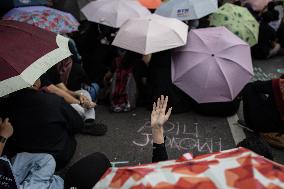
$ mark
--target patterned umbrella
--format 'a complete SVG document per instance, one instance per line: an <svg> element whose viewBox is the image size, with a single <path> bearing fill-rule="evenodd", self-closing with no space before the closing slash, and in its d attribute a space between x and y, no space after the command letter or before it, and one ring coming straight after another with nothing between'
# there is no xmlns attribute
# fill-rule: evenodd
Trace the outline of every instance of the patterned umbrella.
<svg viewBox="0 0 284 189"><path fill-rule="evenodd" d="M245 8L228 3L227 3L221 7L214 13L210 16L210 24L216 26L223 26L227 27L230 31L234 33L251 46L257 44L258 40L259 28L259 24L246 8Z"/></svg>
<svg viewBox="0 0 284 189"><path fill-rule="evenodd" d="M0 97L1 97L13 92L33 85L36 80L51 67L62 60L70 56L71 54L68 47L68 39L62 36L25 23L14 21L2 21L0 23L0 40L2 45L0 47L0 63L1 67L0 72Z"/></svg>
<svg viewBox="0 0 284 189"><path fill-rule="evenodd" d="M238 148L216 153L198 156L192 159L192 156L188 154L183 155L180 159L176 160L162 162L131 167L113 168L108 169L99 182L95 185L94 189L116 189L120 188L127 189L142 189L144 188L151 189L219 189L277 189L284 188L284 166L269 160L253 152L243 148Z"/></svg>
<svg viewBox="0 0 284 189"><path fill-rule="evenodd" d="M27 7L15 8L11 10L6 14L3 17L4 20L13 20L27 23L56 33L69 33L77 30L79 24L78 22L71 14L67 13L54 9L42 6L35 6L31 7Z"/></svg>

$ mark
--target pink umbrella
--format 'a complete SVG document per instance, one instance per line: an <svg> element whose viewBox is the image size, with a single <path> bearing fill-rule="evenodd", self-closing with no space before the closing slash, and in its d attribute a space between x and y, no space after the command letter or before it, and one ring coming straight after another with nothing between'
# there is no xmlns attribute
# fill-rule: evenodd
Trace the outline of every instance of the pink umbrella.
<svg viewBox="0 0 284 189"><path fill-rule="evenodd" d="M187 45L177 49L173 52L172 59L172 82L178 87L189 95L199 103L218 102L224 102L233 100L237 96L244 86L251 78L253 75L253 69L249 45L224 27L214 27L216 28L211 28L191 30L188 36Z"/></svg>
<svg viewBox="0 0 284 189"><path fill-rule="evenodd" d="M268 4L268 3L272 1L273 0L247 0L247 3L251 5L252 9L255 11L262 11Z"/></svg>

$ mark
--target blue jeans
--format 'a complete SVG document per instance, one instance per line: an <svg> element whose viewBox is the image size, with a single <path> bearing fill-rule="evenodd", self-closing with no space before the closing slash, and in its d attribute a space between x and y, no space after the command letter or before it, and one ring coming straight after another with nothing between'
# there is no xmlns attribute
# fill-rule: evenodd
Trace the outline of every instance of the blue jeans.
<svg viewBox="0 0 284 189"><path fill-rule="evenodd" d="M16 182L20 185L20 189L64 189L64 182L62 178L58 176L54 175L56 164L54 159L51 155L47 154L39 153L29 153L23 152L25 153L20 153L15 156L12 161L12 167Z"/></svg>

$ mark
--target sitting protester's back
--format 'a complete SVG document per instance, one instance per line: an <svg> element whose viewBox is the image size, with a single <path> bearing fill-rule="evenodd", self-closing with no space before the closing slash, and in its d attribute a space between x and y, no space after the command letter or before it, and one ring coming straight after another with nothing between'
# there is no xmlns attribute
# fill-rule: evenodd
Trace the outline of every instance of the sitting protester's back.
<svg viewBox="0 0 284 189"><path fill-rule="evenodd" d="M74 153L76 146L76 142L74 138L74 133L78 132L83 125L82 119L77 112L60 97L54 95L31 89L23 89L10 96L8 100L8 116L14 127L14 135L10 145L18 152L24 151L29 152L49 153L55 157L58 167L64 166L71 158Z"/></svg>

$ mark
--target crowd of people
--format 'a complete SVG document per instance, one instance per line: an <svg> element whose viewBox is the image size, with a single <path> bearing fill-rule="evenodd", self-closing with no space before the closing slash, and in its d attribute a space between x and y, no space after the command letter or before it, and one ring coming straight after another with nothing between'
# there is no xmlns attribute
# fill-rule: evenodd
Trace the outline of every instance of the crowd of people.
<svg viewBox="0 0 284 189"><path fill-rule="evenodd" d="M36 81L33 86L21 90L0 98L0 149L0 153L8 156L11 161L16 181L24 188L91 188L111 165L109 160L105 155L98 152L84 158L72 166L67 172L64 179L54 174L55 170L59 170L65 167L72 157L76 149L75 134L80 133L95 136L104 136L107 131L107 125L96 120L95 110L98 103L109 106L112 112L127 112L138 106L143 106L152 111L151 122L153 141L153 162L162 161L168 159L165 143L166 138L163 131L163 126L172 113L179 113L192 110L207 116L229 116L237 113L241 100L243 104L244 121L240 120L241 124L255 131L257 137L251 142L242 142L245 146L272 159L271 153L265 148L256 146L266 142L274 146L284 148L284 78L248 83L236 98L231 102L198 103L173 84L171 78L171 50L162 51L148 55L143 55L115 47L110 44L116 35L117 29L84 20L80 22L79 31L64 35L70 38L69 47L73 55L67 58L51 68ZM256 58L267 59L273 56L284 54L284 19L275 7L281 5L277 2L271 1L265 9L259 12L255 11L244 1L231 1L235 4L246 7L260 24L258 44L251 48L252 56ZM188 22L190 28L199 28L210 27L208 16L194 22ZM49 1L49 6L57 5ZM0 9L2 14L8 9Z"/></svg>

